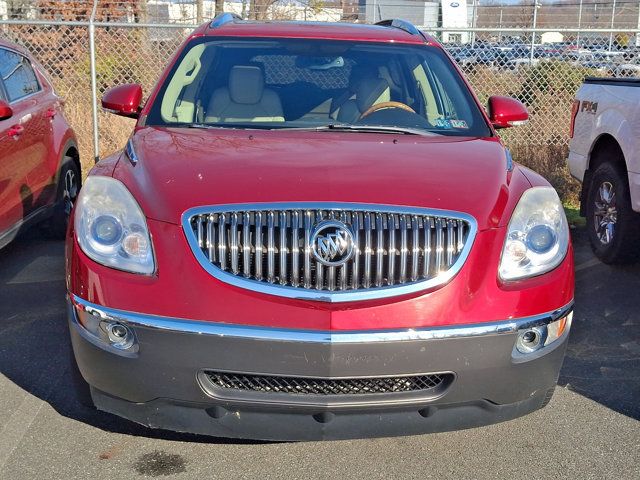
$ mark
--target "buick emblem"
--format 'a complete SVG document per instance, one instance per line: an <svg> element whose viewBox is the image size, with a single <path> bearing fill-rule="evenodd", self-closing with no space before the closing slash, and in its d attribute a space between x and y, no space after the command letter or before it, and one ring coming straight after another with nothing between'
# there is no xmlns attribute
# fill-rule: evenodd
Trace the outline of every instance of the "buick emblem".
<svg viewBox="0 0 640 480"><path fill-rule="evenodd" d="M347 262L352 256L354 244L352 231L344 223L334 220L328 220L318 224L314 230L311 239L312 251L315 258L322 264L328 266L340 266Z"/></svg>

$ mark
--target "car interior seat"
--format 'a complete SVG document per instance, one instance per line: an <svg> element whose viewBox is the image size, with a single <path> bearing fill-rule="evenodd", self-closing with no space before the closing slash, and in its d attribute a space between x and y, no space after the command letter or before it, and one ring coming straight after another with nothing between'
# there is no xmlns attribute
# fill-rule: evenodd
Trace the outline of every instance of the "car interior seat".
<svg viewBox="0 0 640 480"><path fill-rule="evenodd" d="M206 112L205 121L209 123L231 122L235 123L250 122L284 122L283 110L280 99L276 92L265 87L264 74L260 67L239 65L231 68L229 75L228 87L218 88L213 93Z"/></svg>
<svg viewBox="0 0 640 480"><path fill-rule="evenodd" d="M344 123L353 123L357 121L364 112L372 106L379 103L390 101L391 94L389 85L387 81L381 78L375 77L361 79L355 88L355 98L346 101L340 108L337 115L337 121Z"/></svg>

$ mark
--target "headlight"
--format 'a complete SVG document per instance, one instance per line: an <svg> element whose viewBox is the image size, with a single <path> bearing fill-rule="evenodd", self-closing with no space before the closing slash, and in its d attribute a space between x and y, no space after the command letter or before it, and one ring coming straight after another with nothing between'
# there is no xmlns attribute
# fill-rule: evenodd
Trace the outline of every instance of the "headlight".
<svg viewBox="0 0 640 480"><path fill-rule="evenodd" d="M152 274L155 269L151 241L145 218L138 204L124 185L116 179L100 176L89 176L77 199L75 214L75 231L77 240L84 253L93 260L106 266L135 273Z"/></svg>
<svg viewBox="0 0 640 480"><path fill-rule="evenodd" d="M554 189L550 187L534 187L525 192L515 208L508 226L507 234L501 257L499 272L500 278L507 281L530 277L548 272L559 265L566 255L569 243L569 228L560 199Z"/></svg>

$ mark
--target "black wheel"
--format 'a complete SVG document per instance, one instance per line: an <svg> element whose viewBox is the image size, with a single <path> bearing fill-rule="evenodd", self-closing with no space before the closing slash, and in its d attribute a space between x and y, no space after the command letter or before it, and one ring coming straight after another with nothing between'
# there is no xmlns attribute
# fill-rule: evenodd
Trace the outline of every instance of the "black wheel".
<svg viewBox="0 0 640 480"><path fill-rule="evenodd" d="M72 348L70 348L69 364L72 384L74 388L76 399L82 406L89 408L95 408L91 395L90 386L82 376L77 364L74 353Z"/></svg>
<svg viewBox="0 0 640 480"><path fill-rule="evenodd" d="M70 157L65 156L60 172L57 191L56 202L52 215L43 226L44 230L48 237L55 239L64 239L65 237L70 214L81 187L81 173L75 161Z"/></svg>
<svg viewBox="0 0 640 480"><path fill-rule="evenodd" d="M602 261L608 264L631 263L640 259L640 215L632 210L631 205L628 180L614 165L606 163L599 166L594 173L588 190L586 210L588 235L594 253Z"/></svg>

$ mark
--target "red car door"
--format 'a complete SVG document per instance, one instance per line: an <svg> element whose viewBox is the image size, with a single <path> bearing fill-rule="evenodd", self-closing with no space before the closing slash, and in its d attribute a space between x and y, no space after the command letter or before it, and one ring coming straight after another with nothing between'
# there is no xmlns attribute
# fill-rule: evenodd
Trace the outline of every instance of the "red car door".
<svg viewBox="0 0 640 480"><path fill-rule="evenodd" d="M43 187L38 185L38 170L47 157L45 130L46 122L39 102L42 90L28 59L19 53L12 50L0 47L0 79L2 94L13 110L13 114L10 118L0 121L0 236L32 213L37 205L37 200Z"/></svg>

